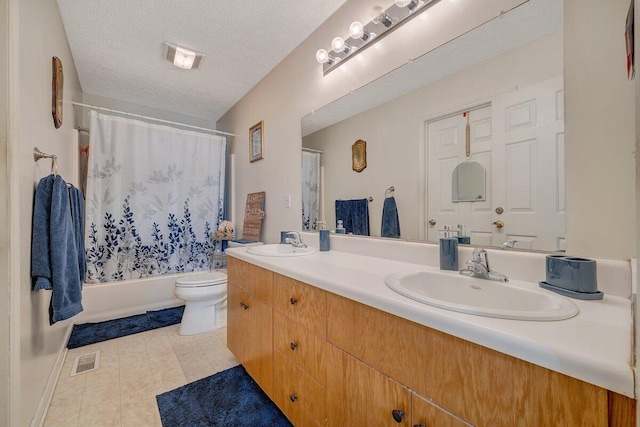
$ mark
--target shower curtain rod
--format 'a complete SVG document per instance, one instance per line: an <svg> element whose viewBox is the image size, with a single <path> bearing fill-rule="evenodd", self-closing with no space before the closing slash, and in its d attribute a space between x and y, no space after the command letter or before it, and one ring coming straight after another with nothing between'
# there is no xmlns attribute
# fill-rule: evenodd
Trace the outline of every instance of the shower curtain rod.
<svg viewBox="0 0 640 427"><path fill-rule="evenodd" d="M305 151L315 153L324 154L323 151L303 147L302 150L303 151Z"/></svg>
<svg viewBox="0 0 640 427"><path fill-rule="evenodd" d="M235 137L237 135L230 133L220 131L213 129L195 126L173 121L166 120L148 116L121 111L103 107L87 104L76 102L72 102L72 106L84 107L108 112L118 114L120 114L132 117L139 118L143 120L151 120L156 122L169 124L194 129L210 132L227 136Z"/></svg>

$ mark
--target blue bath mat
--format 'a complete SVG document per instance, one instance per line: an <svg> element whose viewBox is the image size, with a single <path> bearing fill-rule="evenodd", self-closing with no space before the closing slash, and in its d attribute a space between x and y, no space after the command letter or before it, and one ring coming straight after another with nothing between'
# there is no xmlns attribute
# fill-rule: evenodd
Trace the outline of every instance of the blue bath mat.
<svg viewBox="0 0 640 427"><path fill-rule="evenodd" d="M151 324L152 328L160 328L180 323L182 318L185 306L181 306L157 311L148 311L147 314L149 320Z"/></svg>
<svg viewBox="0 0 640 427"><path fill-rule="evenodd" d="M141 314L119 319L95 323L88 323L73 326L73 329L67 345L69 349L83 346L116 338L150 330L150 324L146 314Z"/></svg>
<svg viewBox="0 0 640 427"><path fill-rule="evenodd" d="M246 372L240 365L186 385L174 390L161 394L156 397L163 427L200 426L233 427L292 427L292 425L272 401L266 395Z"/></svg>
<svg viewBox="0 0 640 427"><path fill-rule="evenodd" d="M185 306L180 306L157 311L150 311L146 313L113 320L94 323L90 323L74 325L67 346L68 349L80 347L104 341L171 325L180 323Z"/></svg>

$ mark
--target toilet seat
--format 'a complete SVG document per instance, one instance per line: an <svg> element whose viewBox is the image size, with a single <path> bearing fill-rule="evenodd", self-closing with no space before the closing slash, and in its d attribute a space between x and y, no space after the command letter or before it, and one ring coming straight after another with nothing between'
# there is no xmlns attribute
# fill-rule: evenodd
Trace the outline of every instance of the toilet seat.
<svg viewBox="0 0 640 427"><path fill-rule="evenodd" d="M220 272L212 272L208 273L205 273L183 277L175 281L176 287L187 288L203 287L224 284L227 282L227 274Z"/></svg>

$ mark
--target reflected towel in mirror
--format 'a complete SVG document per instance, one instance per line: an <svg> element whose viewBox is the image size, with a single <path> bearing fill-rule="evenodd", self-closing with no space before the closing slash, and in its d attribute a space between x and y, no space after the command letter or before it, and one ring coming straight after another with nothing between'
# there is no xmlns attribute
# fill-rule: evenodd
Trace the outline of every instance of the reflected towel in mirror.
<svg viewBox="0 0 640 427"><path fill-rule="evenodd" d="M400 227L399 220L395 198L392 196L386 198L383 205L382 219L381 230L381 237L400 238Z"/></svg>
<svg viewBox="0 0 640 427"><path fill-rule="evenodd" d="M366 199L340 200L335 201L336 222L341 219L347 234L352 233L356 235L362 235L369 236L369 221L368 200Z"/></svg>

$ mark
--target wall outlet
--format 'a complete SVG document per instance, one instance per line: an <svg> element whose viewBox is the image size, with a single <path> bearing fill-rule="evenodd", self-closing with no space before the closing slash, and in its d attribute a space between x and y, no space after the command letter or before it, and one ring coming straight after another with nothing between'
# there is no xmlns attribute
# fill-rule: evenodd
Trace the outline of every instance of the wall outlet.
<svg viewBox="0 0 640 427"><path fill-rule="evenodd" d="M291 193L290 195L289 193L285 195L285 208L291 208Z"/></svg>

